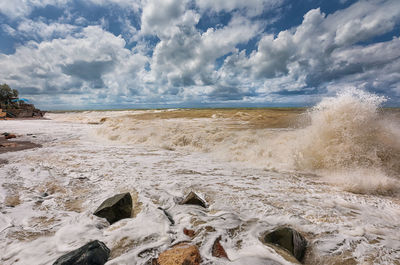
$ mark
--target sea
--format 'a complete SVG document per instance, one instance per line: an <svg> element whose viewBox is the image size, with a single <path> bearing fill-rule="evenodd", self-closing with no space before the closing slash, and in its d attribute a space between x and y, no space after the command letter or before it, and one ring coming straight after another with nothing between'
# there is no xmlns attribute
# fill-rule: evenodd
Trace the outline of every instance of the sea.
<svg viewBox="0 0 400 265"><path fill-rule="evenodd" d="M14 120L0 121L1 132L17 133L17 140L26 140L41 144L40 148L0 154L0 158L9 162L0 165L0 265L23 264L30 265L53 264L57 258L95 239L104 242L111 251L107 265L128 264L144 264L178 242L188 241L198 246L204 264L294 264L293 260L281 255L272 247L261 243L261 235L280 227L291 227L303 235L308 241L307 251L303 263L328 265L341 264L400 264L400 109L382 108L386 98L357 90L352 90L324 98L313 107L305 109L286 108L260 109L173 109L47 113L43 120ZM131 218L121 220L111 225L105 220L92 214L106 198L122 192L131 192L134 206ZM207 209L177 203L192 190L207 202ZM213 257L211 249L213 244L218 237L230 260ZM196 231L192 239L183 233L184 228ZM173 225L160 207L168 212L174 221Z"/></svg>

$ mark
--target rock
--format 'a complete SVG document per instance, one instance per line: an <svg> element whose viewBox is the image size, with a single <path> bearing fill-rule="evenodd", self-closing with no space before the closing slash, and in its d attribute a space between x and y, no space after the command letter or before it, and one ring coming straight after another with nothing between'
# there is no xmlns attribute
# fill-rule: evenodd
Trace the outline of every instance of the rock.
<svg viewBox="0 0 400 265"><path fill-rule="evenodd" d="M193 230L188 229L184 228L183 231L184 234L190 237L194 237L195 233L195 231Z"/></svg>
<svg viewBox="0 0 400 265"><path fill-rule="evenodd" d="M222 245L220 244L221 236L219 236L214 242L213 246L212 247L212 256L220 258L225 258L229 260L229 259Z"/></svg>
<svg viewBox="0 0 400 265"><path fill-rule="evenodd" d="M122 193L124 194L119 194L107 199L98 207L94 213L94 215L101 217L106 218L109 223L112 224L122 219L131 217L132 209L132 198L130 193Z"/></svg>
<svg viewBox="0 0 400 265"><path fill-rule="evenodd" d="M9 139L16 138L16 135L14 134L8 134L4 136L6 138L4 139Z"/></svg>
<svg viewBox="0 0 400 265"><path fill-rule="evenodd" d="M285 249L291 253L297 260L301 262L304 256L306 250L307 242L305 238L301 234L294 230L285 226L284 228L280 228L263 236L263 242L280 246L281 248Z"/></svg>
<svg viewBox="0 0 400 265"><path fill-rule="evenodd" d="M110 251L104 243L97 240L88 243L80 248L66 254L57 259L53 265L102 265L106 263L109 257Z"/></svg>
<svg viewBox="0 0 400 265"><path fill-rule="evenodd" d="M198 248L194 245L190 245L186 243L181 243L176 245L172 248L165 251L160 254L157 260L157 264L162 265L199 265L201 261L200 254Z"/></svg>
<svg viewBox="0 0 400 265"><path fill-rule="evenodd" d="M188 204L197 205L202 207L207 208L206 202L202 199L195 193L194 192L190 192L186 197L181 203L182 205L184 204Z"/></svg>

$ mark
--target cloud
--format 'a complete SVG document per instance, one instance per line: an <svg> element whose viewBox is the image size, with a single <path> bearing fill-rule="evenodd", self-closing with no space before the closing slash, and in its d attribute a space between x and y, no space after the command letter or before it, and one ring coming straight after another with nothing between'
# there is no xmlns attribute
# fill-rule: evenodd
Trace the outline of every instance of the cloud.
<svg viewBox="0 0 400 265"><path fill-rule="evenodd" d="M221 102L225 101L260 102L267 100L286 101L314 100L318 95L327 93L345 86L355 86L379 92L395 97L400 97L400 80L399 37L380 39L383 34L392 34L400 23L400 2L395 0L361 0L346 8L327 15L318 8L309 10L304 16L301 24L290 28L276 29L266 14L273 10L279 13L285 0L214 1L168 0L88 0L82 6L89 9L82 13L74 7L75 1L67 0L45 0L27 1L17 0L0 3L0 13L8 12L7 16L14 18L13 23L3 23L1 27L2 33L15 40L16 52L9 55L0 54L0 80L20 90L24 95L57 97L57 102L80 104L91 103L107 104L141 102ZM35 9L44 8L47 4L65 8L64 16L54 19L27 16ZM202 24L205 19L228 13L224 19ZM94 4L100 11L89 18L83 17Z"/></svg>
<svg viewBox="0 0 400 265"><path fill-rule="evenodd" d="M249 0L245 1L239 0L232 0L228 1L224 0L196 0L197 6L204 10L210 10L214 12L222 12L220 11L230 12L236 10L240 10L244 11L247 15L252 16L260 15L263 11L268 10L274 9L280 6L284 3L284 0Z"/></svg>
<svg viewBox="0 0 400 265"><path fill-rule="evenodd" d="M143 9L141 20L142 23L141 30L143 34L169 35L173 34L173 30L177 30L175 26L177 24L182 24L183 21L181 20L182 16L185 12L188 1L176 0L148 0L144 6Z"/></svg>
<svg viewBox="0 0 400 265"><path fill-rule="evenodd" d="M172 36L160 36L161 41L156 45L151 62L151 73L153 80L157 80L168 88L162 92L167 92L176 93L178 90L172 88L181 87L185 90L191 88L191 86L214 85L218 82L216 74L215 63L216 59L230 53L235 51L238 44L247 42L259 32L259 25L241 17L234 18L226 27L217 29L209 28L206 32L200 33L195 27L198 17L193 13L189 11L182 16L182 22ZM191 23L186 22L191 20Z"/></svg>
<svg viewBox="0 0 400 265"><path fill-rule="evenodd" d="M111 90L117 87L121 90L129 91L128 85L133 85L132 80L126 83L120 79L116 82L117 77L127 78L127 70L131 79L134 79L136 72L143 68L146 59L142 56L133 53L125 48L125 42L121 37L117 37L97 26L89 26L80 32L62 39L56 39L39 43L31 41L28 45L18 47L15 54L9 55L0 55L0 74L5 82L12 86L20 88L22 93L27 95L44 94L91 94L95 89ZM108 95L117 95L116 90Z"/></svg>
<svg viewBox="0 0 400 265"><path fill-rule="evenodd" d="M69 24L55 22L49 23L39 20L34 21L29 19L23 19L18 25L16 29L12 35L25 38L29 38L37 41L54 39L57 38L64 38L72 33L81 30L77 26Z"/></svg>
<svg viewBox="0 0 400 265"><path fill-rule="evenodd" d="M257 93L273 93L279 91L306 91L313 88L319 88L321 93L333 82L341 85L345 83L360 86L365 85L361 82L369 83L365 88L378 90L380 86L392 87L397 91L400 81L395 79L398 62L398 58L395 51L398 41L397 39L379 44L363 45L354 45L357 43L385 33L391 31L400 19L400 3L396 1L361 1L343 10L338 11L331 15L327 16L318 9L311 10L305 14L302 24L290 30L281 31L277 36L267 34L261 38L256 49L248 56L234 54L224 61L231 66L220 68L221 75L230 76L226 71L238 68L242 70L235 70L236 76L239 74L237 85L251 81L264 83L257 88ZM381 77L381 82L371 80L368 75ZM346 33L351 26L351 34Z"/></svg>

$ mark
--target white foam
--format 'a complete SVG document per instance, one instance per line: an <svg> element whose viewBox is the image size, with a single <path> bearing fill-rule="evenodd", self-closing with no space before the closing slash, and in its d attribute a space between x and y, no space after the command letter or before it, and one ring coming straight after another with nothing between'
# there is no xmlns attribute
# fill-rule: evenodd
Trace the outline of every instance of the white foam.
<svg viewBox="0 0 400 265"><path fill-rule="evenodd" d="M113 250L112 258L107 264L142 264L176 242L190 239L183 234L183 228L193 229L198 233L192 242L199 245L202 259L209 264L246 264L250 260L255 264L270 260L286 263L273 249L263 245L259 239L262 233L283 225L293 227L306 236L317 260L310 259L308 264L320 264L324 259L339 262L351 257L360 264L392 264L400 259L399 230L400 209L398 197L377 195L388 191L394 177L392 166L372 160L365 164L363 159L343 165L338 154L333 154L333 165L323 166L326 172L310 163L299 160L297 154L309 143L297 141L307 130L319 134L315 121L303 129L277 130L230 130L231 122L220 117L205 119L140 120L113 113L115 117L108 119L102 126L56 121L0 121L3 130L18 133L21 139L29 139L43 144L42 148L12 153L0 154L0 159L8 159L9 163L0 167L0 238L0 263L5 265L18 264L52 264L59 256L94 239L100 240ZM104 199L117 193L128 191L138 195L141 210L135 218L122 220L110 226L102 219L91 214ZM199 192L210 204L209 210L175 204L178 198L192 190ZM232 263L211 256L210 249L215 239L221 235L225 249ZM5 197L14 193L19 194L20 202L13 208L5 206ZM381 147L397 148L392 138L379 141L379 136L374 136ZM158 207L164 207L172 216L177 224L171 227L168 219ZM373 104L353 94L350 98L361 104ZM386 135L398 132L396 124L390 123ZM390 122L375 118L371 118L376 124ZM330 108L314 109L321 114ZM361 131L358 136L348 136L357 139L364 137ZM372 111L370 117L382 117ZM46 197L40 197L44 191L50 194ZM326 182L341 183L336 187ZM384 192L376 192L380 184ZM114 136L119 140L104 140ZM373 150L363 146L363 152ZM103 114L89 113L100 118ZM37 137L33 138L27 133L34 133ZM308 170L315 174L303 173Z"/></svg>

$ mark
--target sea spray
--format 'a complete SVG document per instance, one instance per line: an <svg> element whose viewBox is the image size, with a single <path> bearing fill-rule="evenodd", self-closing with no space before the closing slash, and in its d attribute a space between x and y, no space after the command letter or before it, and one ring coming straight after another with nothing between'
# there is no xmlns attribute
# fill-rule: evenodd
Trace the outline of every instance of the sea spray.
<svg viewBox="0 0 400 265"><path fill-rule="evenodd" d="M341 184L352 191L365 193L366 192L393 193L400 186L397 179L400 173L398 163L400 156L398 126L394 121L384 118L380 111L380 105L384 102L385 98L356 89L352 89L339 93L336 97L326 98L308 112L311 122L310 126L298 131L298 136L295 153L296 168L300 170L316 171L325 176L328 181Z"/></svg>

